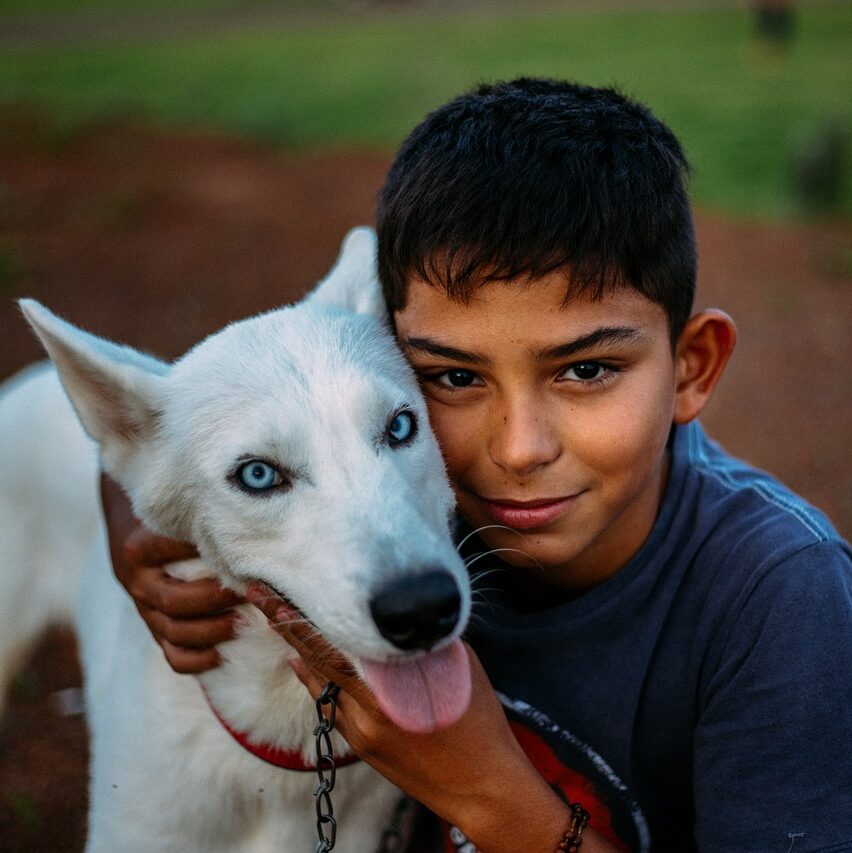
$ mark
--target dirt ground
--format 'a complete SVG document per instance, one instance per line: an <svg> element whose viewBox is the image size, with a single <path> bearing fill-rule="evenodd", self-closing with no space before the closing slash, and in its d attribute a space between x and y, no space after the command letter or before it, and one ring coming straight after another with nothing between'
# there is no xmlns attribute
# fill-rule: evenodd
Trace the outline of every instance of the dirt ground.
<svg viewBox="0 0 852 853"><path fill-rule="evenodd" d="M125 123L104 125L68 135L21 111L0 113L0 378L42 355L14 306L14 297L32 295L85 328L171 358L229 320L289 301L305 291L330 265L341 237L351 225L371 221L375 195L389 162L388 152L342 151L285 152L204 132L180 133ZM852 397L848 364L852 359L852 223L794 224L734 222L700 211L697 221L701 259L698 307L721 306L737 319L741 343L703 422L733 452L774 473L827 512L847 538L852 532ZM11 702L0 723L0 848L6 851L76 851L82 849L86 795L86 737L82 716L60 713L56 692L80 684L72 636L57 630L44 640L13 687Z"/></svg>

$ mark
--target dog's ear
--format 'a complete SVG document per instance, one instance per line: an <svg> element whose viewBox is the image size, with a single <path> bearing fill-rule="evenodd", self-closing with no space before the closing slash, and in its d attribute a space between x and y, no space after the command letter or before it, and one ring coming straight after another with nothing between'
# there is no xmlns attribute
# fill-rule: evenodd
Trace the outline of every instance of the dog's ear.
<svg viewBox="0 0 852 853"><path fill-rule="evenodd" d="M86 432L100 445L103 465L106 471L123 484L125 470L135 457L142 443L153 435L161 407L163 379L169 370L168 365L131 348L112 343L83 331L58 317L34 299L21 299L19 305L53 361L66 392Z"/></svg>
<svg viewBox="0 0 852 853"><path fill-rule="evenodd" d="M389 324L389 317L378 279L376 257L377 238L373 229L362 226L351 230L344 239L338 259L330 272L305 298L305 302L330 305L357 313L368 314Z"/></svg>

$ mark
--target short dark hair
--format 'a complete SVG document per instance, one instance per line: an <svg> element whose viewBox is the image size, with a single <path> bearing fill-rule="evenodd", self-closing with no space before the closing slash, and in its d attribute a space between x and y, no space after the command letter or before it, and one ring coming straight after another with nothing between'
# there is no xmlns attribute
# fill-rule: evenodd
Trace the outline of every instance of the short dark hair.
<svg viewBox="0 0 852 853"><path fill-rule="evenodd" d="M533 279L563 267L567 275L566 301L580 291L599 297L612 288L629 287L664 307L674 343L690 314L695 287L696 259L694 229L685 183L690 167L676 136L647 109L613 90L548 79L521 78L510 82L479 86L429 114L404 141L381 192L377 215L379 275L390 311L405 308L409 278L414 274L433 285L444 287L450 297L466 301L481 282L527 276Z"/></svg>

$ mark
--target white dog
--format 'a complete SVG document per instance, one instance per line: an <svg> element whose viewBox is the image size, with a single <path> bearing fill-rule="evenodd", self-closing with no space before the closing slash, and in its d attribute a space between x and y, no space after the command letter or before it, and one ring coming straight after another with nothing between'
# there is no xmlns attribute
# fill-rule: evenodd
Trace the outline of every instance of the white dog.
<svg viewBox="0 0 852 853"><path fill-rule="evenodd" d="M375 275L375 235L358 228L347 237L335 269L304 302L226 327L171 365L73 328L30 299L21 303L51 357L83 428L99 445L100 464L130 495L135 511L153 531L197 544L202 560L173 566L173 574L187 578L211 575L239 593L252 578L264 581L285 596L355 664L392 720L412 731L426 731L452 723L463 713L469 699L469 663L459 638L471 609L466 569L451 542L450 520L453 501L414 375L396 350ZM54 371L41 365L12 380L0 398L0 692L33 638L50 621L74 618L85 672L85 699L91 733L90 851L275 851L305 853L317 844L312 775L270 766L238 744L237 737L268 753L277 749L316 761L312 734L317 712L287 663L289 646L246 604L238 638L221 647L224 664L197 679L173 673L111 569L97 507L97 448L81 430ZM400 793L362 762L338 770L333 806L340 825L338 844L345 853L373 853ZM344 741L334 740L337 755L346 754Z"/></svg>

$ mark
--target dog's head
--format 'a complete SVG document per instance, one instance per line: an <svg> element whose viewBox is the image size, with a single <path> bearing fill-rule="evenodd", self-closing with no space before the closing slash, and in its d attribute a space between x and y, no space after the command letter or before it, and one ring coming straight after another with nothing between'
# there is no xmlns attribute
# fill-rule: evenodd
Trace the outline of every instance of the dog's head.
<svg viewBox="0 0 852 853"><path fill-rule="evenodd" d="M224 584L243 592L249 580L259 578L288 598L334 645L361 664L385 709L407 728L422 729L450 723L464 710L469 682L467 661L458 639L468 617L470 602L467 574L449 536L453 498L416 380L393 341L375 273L375 236L366 228L348 235L337 265L304 302L228 326L170 365L78 330L29 299L21 307L46 347L85 429L100 445L103 468L124 487L145 524L164 535L193 542ZM410 709L412 679L421 685L433 716Z"/></svg>

